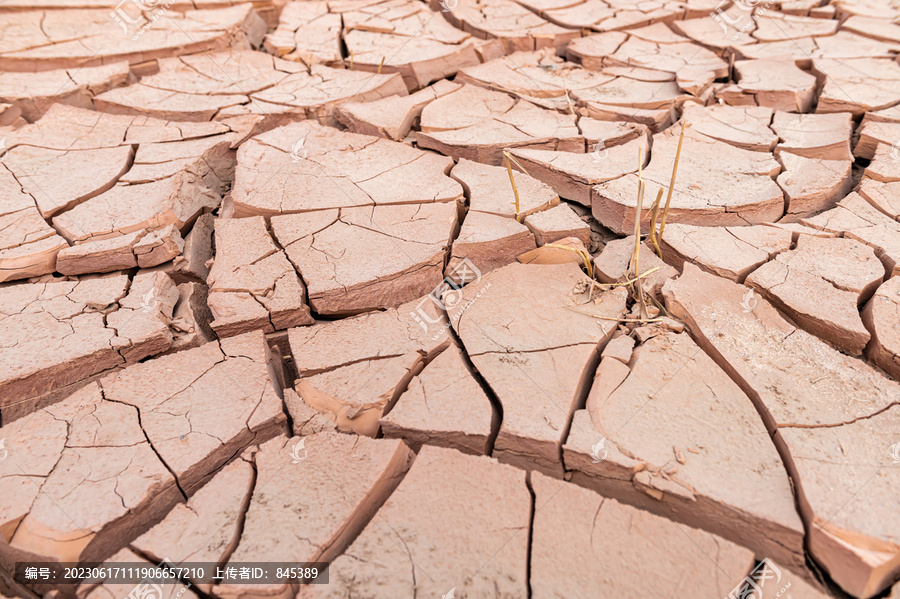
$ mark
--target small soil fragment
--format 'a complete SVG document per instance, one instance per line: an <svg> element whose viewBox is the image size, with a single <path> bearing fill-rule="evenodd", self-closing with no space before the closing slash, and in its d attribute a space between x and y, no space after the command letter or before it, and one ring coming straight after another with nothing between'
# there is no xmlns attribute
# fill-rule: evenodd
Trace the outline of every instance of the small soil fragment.
<svg viewBox="0 0 900 599"><path fill-rule="evenodd" d="M501 165L504 148L532 148L576 152L583 151L584 141L571 115L543 109L528 101L514 99L505 94L466 83L460 90L433 101L422 110L421 129L415 136L418 147L433 149L457 160L463 158L488 164Z"/></svg>
<svg viewBox="0 0 900 599"><path fill-rule="evenodd" d="M451 159L385 139L338 131L309 120L291 124L255 137L242 144L238 152L233 197L236 217L285 214L362 206L460 201L463 196L462 188L446 174L452 164Z"/></svg>
<svg viewBox="0 0 900 599"><path fill-rule="evenodd" d="M116 331L116 336L111 343L127 362L136 362L169 349L173 341L173 334L169 327L173 316L174 307L179 298L179 292L171 278L164 271L140 271L134 276L127 295L119 301L119 309L107 315L106 326Z"/></svg>
<svg viewBox="0 0 900 599"><path fill-rule="evenodd" d="M692 596L723 597L739 584L755 560L750 551L714 535L676 524L668 520L603 497L591 491L535 473L532 479L536 508L532 533L531 586L535 599L547 599L559 596L577 596L587 588L601 588L612 596L627 597L673 596L685 592ZM601 548L608 544L614 545L617 551L610 553ZM688 579L682 578L683 566L693 573ZM670 555L679 555L677 563L669 559ZM648 569L648 562L656 565Z"/></svg>
<svg viewBox="0 0 900 599"><path fill-rule="evenodd" d="M8 72L0 73L0 101L18 108L22 117L30 122L36 122L53 103L60 103L87 109L93 108L93 98L107 90L128 84L130 74L128 62L119 62L101 66L55 70L39 73L20 73Z"/></svg>
<svg viewBox="0 0 900 599"><path fill-rule="evenodd" d="M144 555L151 557L156 565L166 559L173 566L193 562L221 563L235 547L240 533L239 525L257 477L250 459L252 455L245 454L225 466L205 485L198 490L186 503L175 506L164 520L133 541L130 546ZM203 592L209 592L215 572L205 570L203 578L193 578L192 582Z"/></svg>
<svg viewBox="0 0 900 599"><path fill-rule="evenodd" d="M665 234L660 245L667 262L681 269L685 261L689 261L706 271L742 283L747 275L779 253L788 250L792 243L792 232L781 229L759 225L747 227L701 227L683 224L673 224L666 227Z"/></svg>
<svg viewBox="0 0 900 599"><path fill-rule="evenodd" d="M795 112L800 113L809 112L815 99L816 79L814 75L802 70L792 62L774 59L744 60L735 62L734 69L736 82L716 91L716 97L733 106L742 105L766 106L778 111Z"/></svg>
<svg viewBox="0 0 900 599"><path fill-rule="evenodd" d="M174 337L170 351L179 351L201 346L215 339L215 334L209 325L213 318L208 306L208 289L203 283L189 282L178 285L179 299L175 306L170 324L170 329Z"/></svg>
<svg viewBox="0 0 900 599"><path fill-rule="evenodd" d="M391 308L427 294L442 283L445 256L453 234L457 229L458 208L455 201L440 203L408 204L340 209L323 211L312 214L283 215L271 218L274 234L307 285L311 309L321 315L346 316L369 310Z"/></svg>
<svg viewBox="0 0 900 599"><path fill-rule="evenodd" d="M621 361L614 355L604 355L586 403L588 409L577 413L563 453L568 469L573 470L572 480L619 500L718 535L763 554L776 558L796 569L804 569L803 525L796 511L790 481L775 448L749 397L686 335L660 330ZM699 446L707 449L685 461L676 448ZM750 488L767 488L764 501L753 498ZM602 439L601 448L592 449Z"/></svg>
<svg viewBox="0 0 900 599"><path fill-rule="evenodd" d="M580 240L587 248L590 244L591 230L589 225L581 219L573 209L567 204L563 203L551 209L531 215L525 217L525 224L534 235L537 245L541 246L558 241L563 238L574 237Z"/></svg>
<svg viewBox="0 0 900 599"><path fill-rule="evenodd" d="M510 152L530 173L556 190L566 199L590 206L593 186L612 180L637 171L642 157L644 162L649 154L650 142L646 134L618 145L607 145L603 140L592 145L589 153L580 153L535 149L514 149Z"/></svg>
<svg viewBox="0 0 900 599"><path fill-rule="evenodd" d="M485 454L489 451L488 440L490 436L495 415L490 401L471 372L460 349L453 344L430 362L420 374L412 380L389 413L380 419L380 424L385 437L402 439L410 446L416 448L426 444L453 448L466 453Z"/></svg>
<svg viewBox="0 0 900 599"><path fill-rule="evenodd" d="M776 111L771 126L778 135L779 139L777 150L812 159L831 161L853 160L850 150L850 141L853 130L852 114L848 112L838 112L826 114L798 114Z"/></svg>
<svg viewBox="0 0 900 599"><path fill-rule="evenodd" d="M513 218L517 217L513 191L507 168L482 164L461 158L453 168L450 175L460 183L465 191L471 211ZM559 197L553 187L532 176L515 169L513 175L519 198L519 216L528 216L548 209L559 204ZM520 155L514 151L515 156Z"/></svg>
<svg viewBox="0 0 900 599"><path fill-rule="evenodd" d="M612 241L606 244L601 253L593 260L595 277L602 283L606 284L623 282L632 278L634 274L629 271L631 258L634 250L635 240L633 235L628 237ZM642 279L643 289L658 296L665 282L679 273L676 269L662 261L655 253L650 245L646 242L641 244L639 252L639 261L640 275L654 268L658 269Z"/></svg>
<svg viewBox="0 0 900 599"><path fill-rule="evenodd" d="M213 257L213 240L215 224L215 218L213 214L207 213L200 216L195 222L190 233L185 237L182 255L176 258L173 264L173 277L179 282L187 280L201 281L205 282L209 274L209 267L210 261Z"/></svg>
<svg viewBox="0 0 900 599"><path fill-rule="evenodd" d="M871 335L871 341L865 350L869 359L896 379L900 381L900 326L900 277L893 277L881 285L862 312L862 319Z"/></svg>
<svg viewBox="0 0 900 599"><path fill-rule="evenodd" d="M460 285L462 281L454 274L465 260L471 263L482 275L495 269L513 263L519 255L536 248L535 237L528 227L514 219L470 210L452 247L450 259L444 272L445 278Z"/></svg>
<svg viewBox="0 0 900 599"><path fill-rule="evenodd" d="M304 599L337 599L361 592L363 596L411 597L415 595L431 597L457 593L467 597L527 597L528 531L532 504L524 472L486 457L469 456L450 449L427 446L421 450L408 474L361 534L329 568L329 585L307 585L298 596Z"/></svg>
<svg viewBox="0 0 900 599"><path fill-rule="evenodd" d="M700 106L692 103L685 106L683 117L690 125L692 130L711 138L728 143L742 149L763 152L772 152L779 138L769 127L773 111L765 106L730 106L726 105Z"/></svg>
<svg viewBox="0 0 900 599"><path fill-rule="evenodd" d="M676 195L680 197L677 203L673 202L667 221L706 226L724 226L754 224L777 220L784 212L783 193L772 178L781 168L772 155L764 152L748 151L688 129L686 133L678 171ZM636 174L630 174L594 187L592 199L592 211L595 218L603 225L620 234L625 234L634 230L634 223L638 178ZM654 136L652 158L643 174L648 190L647 196L652 197L659 187L668 187L679 138L673 128ZM641 217L643 223L649 223L650 202L645 201ZM710 169L709 164L717 164L717 169Z"/></svg>
<svg viewBox="0 0 900 599"><path fill-rule="evenodd" d="M383 137L396 141L402 141L409 133L425 106L436 99L459 89L460 85L447 81L441 81L407 96L392 96L370 102L350 101L336 107L336 118L352 132L368 135Z"/></svg>
<svg viewBox="0 0 900 599"><path fill-rule="evenodd" d="M295 386L303 402L336 423L339 430L375 436L385 408L403 392L413 376L432 359L448 347L447 322L438 306L441 298L430 295L397 308L289 330L291 352L299 378ZM449 295L444 301L450 304Z"/></svg>
<svg viewBox="0 0 900 599"><path fill-rule="evenodd" d="M188 350L163 356L149 362L135 365L103 379L101 383L106 400L135 406L140 411L141 425L156 452L177 478L180 488L190 495L206 481L211 473L248 445L264 441L284 430L285 415L282 410L281 386L270 377L267 350L263 334L257 331Z"/></svg>
<svg viewBox="0 0 900 599"><path fill-rule="evenodd" d="M277 437L261 445L255 457L258 483L252 495L238 545L228 561L232 564L255 562L330 562L339 557L376 514L403 478L415 455L399 440L377 440L328 432L305 437ZM286 596L297 592L297 583L252 585L252 596ZM230 599L249 596L246 585L217 584L213 589L214 596ZM332 582L321 587L328 589L335 587L335 572L330 571Z"/></svg>
<svg viewBox="0 0 900 599"><path fill-rule="evenodd" d="M885 266L890 276L900 274L900 222L894 220L874 207L857 193L851 193L838 203L837 207L810 218L802 219L802 223L813 228L837 234L849 238L861 241L872 247Z"/></svg>
<svg viewBox="0 0 900 599"><path fill-rule="evenodd" d="M134 246L134 251L139 268L150 268L168 262L182 253L184 246L184 240L175 224L169 224L161 229L153 231L142 237Z"/></svg>
<svg viewBox="0 0 900 599"><path fill-rule="evenodd" d="M0 66L4 71L27 72L97 66L122 61L133 64L168 56L237 47L249 49L259 45L267 26L249 3L216 10L185 10L166 14L166 18L153 22L134 8L115 10L111 18L109 9L65 10L29 10L5 14L5 20L11 33L0 42ZM137 44L132 37L135 33L141 37ZM122 16L121 11L138 13Z"/></svg>
<svg viewBox="0 0 900 599"><path fill-rule="evenodd" d="M214 320L210 325L220 337L230 336L256 329L272 331L313 323L306 301L306 289L285 254L274 242L262 217L241 219L216 219L215 225L216 260L208 276L209 296L208 301Z"/></svg>
<svg viewBox="0 0 900 599"><path fill-rule="evenodd" d="M844 590L858 597L872 597L891 584L900 567L900 525L890 510L874 522L869 516L899 491L900 470L890 465L890 446L900 421L900 386L864 363L839 352L789 323L766 300L759 300L750 312L741 307L746 288L686 264L683 276L663 288L668 309L688 324L702 347L718 362L754 401L775 440L795 484L800 512L807 530L810 554Z"/></svg>
<svg viewBox="0 0 900 599"><path fill-rule="evenodd" d="M784 167L783 172L775 180L785 193L787 208L783 220L790 222L804 218L834 207L850 190L853 184L852 173L852 160L825 160L818 158L809 158L783 151L778 154L778 159Z"/></svg>
<svg viewBox="0 0 900 599"><path fill-rule="evenodd" d="M560 450L572 413L586 390L588 371L592 374L599 357L599 350L611 338L616 322L625 312L625 289L619 289L595 295L595 302L584 303L573 296L574 288L585 278L578 266L571 264L535 265L513 264L488 274L463 288L461 301L448 308L448 314L472 361L503 406L503 419L492 455L512 464L528 464L561 477ZM516 302L509 302L510 297L518 298Z"/></svg>

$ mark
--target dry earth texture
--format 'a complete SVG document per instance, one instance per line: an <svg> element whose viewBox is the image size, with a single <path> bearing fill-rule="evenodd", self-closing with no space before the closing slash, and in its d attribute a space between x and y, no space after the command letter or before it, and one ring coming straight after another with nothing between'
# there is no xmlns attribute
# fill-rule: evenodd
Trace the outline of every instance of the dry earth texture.
<svg viewBox="0 0 900 599"><path fill-rule="evenodd" d="M900 598L900 4L891 0L122 0L6 0L0 4L0 598L48 599L763 598ZM23 577L17 562L154 566L162 561L235 567L259 562L322 562L328 582L297 576L251 585L194 572L150 589L96 571L69 584Z"/></svg>

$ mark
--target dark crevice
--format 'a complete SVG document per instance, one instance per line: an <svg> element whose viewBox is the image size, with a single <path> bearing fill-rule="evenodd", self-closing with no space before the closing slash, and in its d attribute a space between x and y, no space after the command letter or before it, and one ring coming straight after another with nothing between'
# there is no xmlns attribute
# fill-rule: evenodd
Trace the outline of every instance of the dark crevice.
<svg viewBox="0 0 900 599"><path fill-rule="evenodd" d="M449 342L444 342L428 351L420 350L419 355L394 388L391 396L386 403L382 413L382 417L387 416L395 406L399 399L408 389L410 383L416 377L438 356L451 346Z"/></svg>
<svg viewBox="0 0 900 599"><path fill-rule="evenodd" d="M267 338L265 345L266 362L270 380L282 404L282 410L285 416L287 432L288 437L292 436L293 430L293 419L286 403L284 391L288 386L285 379L285 360L281 353L281 348L276 344L271 344Z"/></svg>
<svg viewBox="0 0 900 599"><path fill-rule="evenodd" d="M609 336L600 340L585 366L578 384L576 388L573 408L568 414L565 426L562 432L562 441L559 445L559 462L565 472L566 468L564 458L564 451L563 447L569 436L574 420L575 412L586 408L586 401L589 394L601 360L601 355L606 346L612 338L612 331Z"/></svg>
<svg viewBox="0 0 900 599"><path fill-rule="evenodd" d="M530 503L529 526L527 539L526 572L527 598L531 599L533 595L531 580L532 574L532 560L533 546L534 528L536 508L536 495L532 483L532 470L526 471L526 484L530 497Z"/></svg>
<svg viewBox="0 0 900 599"><path fill-rule="evenodd" d="M129 406L135 410L139 426L144 437L148 445L157 457L162 465L170 473L179 492L186 503L188 499L188 495L182 487L178 477L174 471L167 463L160 454L149 438L147 433L143 426L141 410L131 404L113 399L106 398L104 389L100 386L100 393L103 400Z"/></svg>
<svg viewBox="0 0 900 599"><path fill-rule="evenodd" d="M223 568L229 561L233 554L237 549L243 534L246 518L256 487L258 480L258 469L254 459L247 462L251 465L252 475L248 491L242 502L235 528L234 534L229 544L224 550L220 559L216 565Z"/></svg>
<svg viewBox="0 0 900 599"><path fill-rule="evenodd" d="M501 425L503 421L503 408L502 404L480 372L472 361L456 331L451 326L447 332L452 337L459 348L466 366L472 376L479 385L484 393L490 401L492 408L491 431L486 441L484 451L485 455L490 456L492 455L495 442L500 430Z"/></svg>

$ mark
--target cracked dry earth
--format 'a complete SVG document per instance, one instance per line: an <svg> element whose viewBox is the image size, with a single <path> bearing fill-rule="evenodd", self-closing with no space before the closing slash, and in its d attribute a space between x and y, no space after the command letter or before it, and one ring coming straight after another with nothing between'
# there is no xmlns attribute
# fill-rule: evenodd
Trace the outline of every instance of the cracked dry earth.
<svg viewBox="0 0 900 599"><path fill-rule="evenodd" d="M134 584L98 577L63 586L14 576L20 562L101 564L325 562L327 585L296 579L250 585L216 580L212 571L163 586L151 599L594 598L900 598L900 4L895 0L771 0L755 3L708 0L205 0L161 2L98 0L6 0L0 14L0 598L134 599ZM673 192L659 251L633 237L649 234L656 192ZM632 256L637 255L651 318L642 318ZM638 211L639 180L647 193Z"/></svg>

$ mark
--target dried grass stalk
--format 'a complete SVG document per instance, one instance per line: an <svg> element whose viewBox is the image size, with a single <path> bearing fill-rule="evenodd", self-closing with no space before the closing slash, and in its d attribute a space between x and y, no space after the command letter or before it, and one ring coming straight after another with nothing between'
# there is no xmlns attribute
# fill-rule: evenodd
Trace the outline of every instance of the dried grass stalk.
<svg viewBox="0 0 900 599"><path fill-rule="evenodd" d="M660 204L663 192L662 186L658 191L655 201L651 209L649 231L649 239L657 255L662 259L662 253L657 240L656 231L656 226Z"/></svg>
<svg viewBox="0 0 900 599"><path fill-rule="evenodd" d="M641 241L641 218L645 188L645 182L642 175L643 153L643 147L639 146L639 163L638 174L639 180L638 193L635 211L634 225L635 227L634 232L635 244L630 265L630 271L634 277L639 273L639 256ZM635 294L640 304L641 316L642 320L648 318L648 313L644 297L642 282L640 277L636 277L635 286Z"/></svg>
<svg viewBox="0 0 900 599"><path fill-rule="evenodd" d="M510 162L507 157L506 162L507 169L514 196L515 213L515 217L516 221L521 222L520 217L520 205L518 192L515 181Z"/></svg>
<svg viewBox="0 0 900 599"><path fill-rule="evenodd" d="M586 252L574 247L562 245L560 244L550 243L543 246L544 247L550 247L564 250L576 253L580 256L589 277L593 280L593 275L592 264L590 255Z"/></svg>
<svg viewBox="0 0 900 599"><path fill-rule="evenodd" d="M676 153L672 174L662 217L659 235L659 239L661 242L664 231L670 207L671 200L673 192L684 139L684 134L688 124L685 120L682 120L682 126Z"/></svg>
<svg viewBox="0 0 900 599"><path fill-rule="evenodd" d="M510 181L514 195L514 202L512 202L515 206L515 218L518 222L522 222L521 217L519 196L511 164L513 161L526 175L528 174L522 166L508 151L504 150L503 153Z"/></svg>

